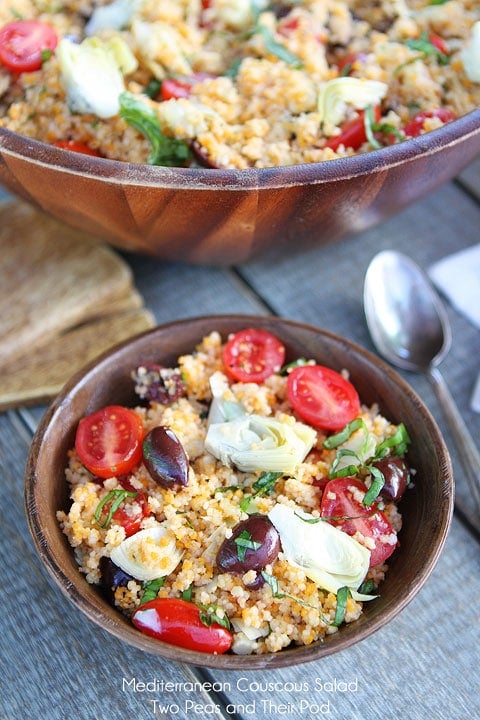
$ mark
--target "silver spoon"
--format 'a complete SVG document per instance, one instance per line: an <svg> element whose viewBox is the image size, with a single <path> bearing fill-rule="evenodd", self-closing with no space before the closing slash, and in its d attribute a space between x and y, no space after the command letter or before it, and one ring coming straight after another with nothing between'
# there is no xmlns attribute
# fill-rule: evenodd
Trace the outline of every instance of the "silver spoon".
<svg viewBox="0 0 480 720"><path fill-rule="evenodd" d="M451 346L451 330L444 306L425 272L408 257L396 251L388 250L379 253L372 260L367 270L364 286L364 307L367 324L373 341L380 354L391 363L403 369L425 374L431 383L459 451L459 455L476 507L480 512L480 454L437 366L445 356Z"/></svg>

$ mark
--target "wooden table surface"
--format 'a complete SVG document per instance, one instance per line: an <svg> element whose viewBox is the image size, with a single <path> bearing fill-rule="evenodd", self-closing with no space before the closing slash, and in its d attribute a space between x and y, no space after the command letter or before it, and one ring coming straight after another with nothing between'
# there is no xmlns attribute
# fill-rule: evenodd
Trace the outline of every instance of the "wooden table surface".
<svg viewBox="0 0 480 720"><path fill-rule="evenodd" d="M0 494L2 605L0 616L0 653L1 663L0 720L34 719L39 720L147 720L151 718L313 718L325 716L341 720L457 720L480 717L480 519L472 507L458 456L428 381L423 377L404 372L404 376L420 394L443 430L452 456L456 479L456 510L444 552L426 586L393 622L360 644L315 663L256 674L246 672L208 671L164 661L125 645L85 619L58 590L37 558L26 524L23 503L23 471L31 436L46 407L12 410L0 415ZM370 259L381 249L397 248L425 267L454 251L480 242L480 161L476 161L458 178L379 227L327 247L289 258L269 258L228 269L190 267L125 254L138 287L159 323L190 316L231 311L256 314L271 313L336 331L373 351L364 320L362 304L363 277ZM454 344L440 367L465 420L480 447L480 416L469 409L470 396L480 368L480 331L447 303Z"/></svg>

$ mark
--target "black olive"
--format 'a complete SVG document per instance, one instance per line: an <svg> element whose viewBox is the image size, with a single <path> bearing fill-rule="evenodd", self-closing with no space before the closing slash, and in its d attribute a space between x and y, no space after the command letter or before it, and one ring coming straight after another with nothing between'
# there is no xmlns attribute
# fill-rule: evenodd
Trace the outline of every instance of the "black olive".
<svg viewBox="0 0 480 720"><path fill-rule="evenodd" d="M135 579L132 576L126 573L114 563L109 557L103 556L100 560L99 564L101 575L101 586L102 592L107 601L113 606L115 606L115 590L119 587L126 587L130 581Z"/></svg>
<svg viewBox="0 0 480 720"><path fill-rule="evenodd" d="M409 482L409 469L403 458L396 456L388 456L373 463L373 466L381 471L385 479L385 483L381 491L381 495L389 499L397 501L401 498Z"/></svg>
<svg viewBox="0 0 480 720"><path fill-rule="evenodd" d="M150 431L146 436L143 443L143 457L144 463L153 480L158 484L168 489L187 485L189 467L188 458L182 445L174 433L169 427L157 426Z"/></svg>
<svg viewBox="0 0 480 720"><path fill-rule="evenodd" d="M280 550L280 541L278 532L267 516L259 514L252 514L248 519L239 523L233 530L231 537L225 539L217 552L216 561L217 566L223 571L238 574L243 574L250 570L261 570L276 559Z"/></svg>

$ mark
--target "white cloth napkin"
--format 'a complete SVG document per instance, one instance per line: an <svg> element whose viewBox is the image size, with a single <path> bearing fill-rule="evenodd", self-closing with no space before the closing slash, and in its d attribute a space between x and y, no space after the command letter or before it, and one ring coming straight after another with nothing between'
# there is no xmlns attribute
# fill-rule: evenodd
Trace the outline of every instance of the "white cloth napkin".
<svg viewBox="0 0 480 720"><path fill-rule="evenodd" d="M480 328L480 243L443 258L434 264L427 270L432 281L458 311L465 315L473 324Z"/></svg>
<svg viewBox="0 0 480 720"><path fill-rule="evenodd" d="M465 315L476 327L480 328L480 244L460 251L446 257L437 262L428 269L428 273L432 281L458 311ZM480 374L473 388L470 404L471 409L476 412L480 412Z"/></svg>

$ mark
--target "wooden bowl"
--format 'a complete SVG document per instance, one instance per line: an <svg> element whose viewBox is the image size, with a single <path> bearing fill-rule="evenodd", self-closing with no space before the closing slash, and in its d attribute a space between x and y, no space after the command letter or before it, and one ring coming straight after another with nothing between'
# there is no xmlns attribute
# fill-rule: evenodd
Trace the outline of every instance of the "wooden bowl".
<svg viewBox="0 0 480 720"><path fill-rule="evenodd" d="M448 532L453 504L453 477L448 452L436 424L423 403L404 380L381 360L360 347L331 333L310 326L276 318L225 315L190 319L159 327L121 345L75 376L48 409L34 437L26 467L25 484L25 502L29 526L40 558L62 591L89 619L122 640L145 651L176 661L202 666L229 669L252 669L280 667L319 659L350 646L375 632L394 618L421 589L437 562ZM380 598L364 606L364 612L357 621L345 626L322 642L283 650L273 654L254 656L204 654L169 645L142 634L123 616L106 602L94 586L88 584L78 570L72 551L56 520L56 510L68 507L68 490L64 475L68 451L73 445L76 426L83 415L110 403L136 404L129 372L139 362L157 361L169 366L180 354L190 352L203 336L217 329L225 339L228 333L250 326L255 326L272 331L285 343L288 358L311 357L336 369L347 368L362 400L367 404L378 403L381 412L394 422L404 421L412 438L409 462L417 471L414 488L407 491L400 504L405 524L400 534L401 542L391 559L389 572L381 586Z"/></svg>
<svg viewBox="0 0 480 720"><path fill-rule="evenodd" d="M279 254L292 254L359 232L384 220L455 176L480 152L480 110L476 110L436 130L400 144L361 155L326 162L269 169L229 170L168 168L129 164L64 151L0 128L0 184L58 219L110 242L114 246L167 259L199 264L226 265L245 262L272 250Z"/></svg>

